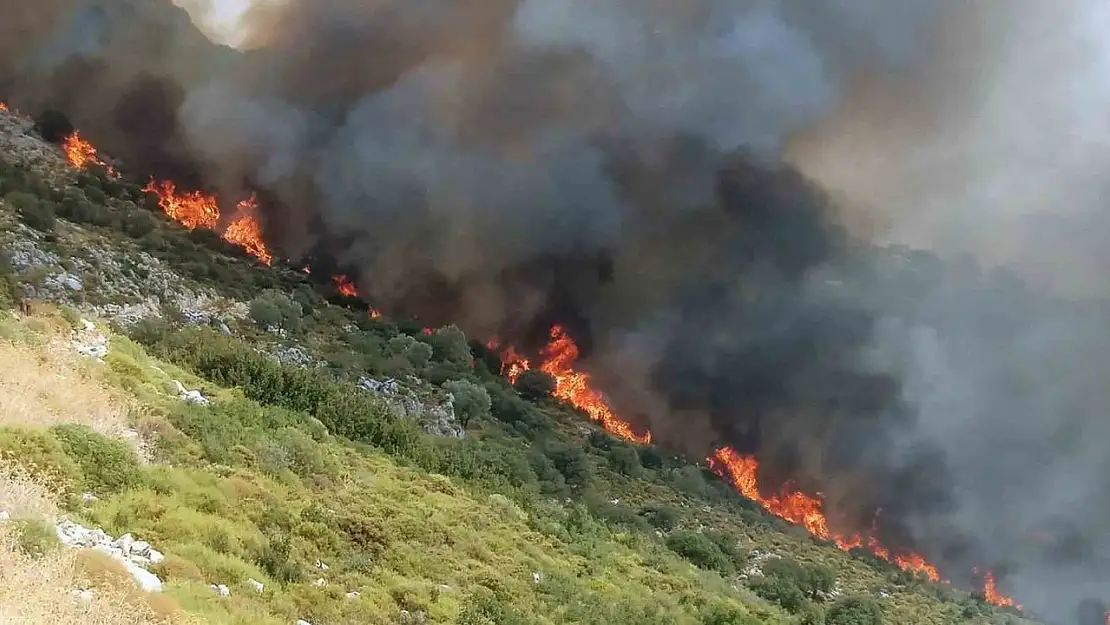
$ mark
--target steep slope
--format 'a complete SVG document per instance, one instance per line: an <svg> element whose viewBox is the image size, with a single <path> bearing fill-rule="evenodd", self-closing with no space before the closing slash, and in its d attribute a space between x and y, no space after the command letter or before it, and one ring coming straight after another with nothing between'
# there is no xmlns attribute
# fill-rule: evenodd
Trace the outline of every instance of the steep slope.
<svg viewBox="0 0 1110 625"><path fill-rule="evenodd" d="M114 326L100 376L143 408L131 416L155 462L124 479L100 484L95 503L62 501L69 514L110 531L147 536L168 554L158 572L183 610L213 623L420 623L818 623L876 623L852 615L880 611L884 624L1019 623L1025 620L966 592L903 571L864 552L848 552L771 517L711 472L654 448L616 440L539 387L509 386L495 357L452 327L426 330L419 324L378 318L295 269L264 265L241 248L203 230L186 231L166 217L158 198L102 172L72 170L60 152L34 137L28 121L0 111L0 238L8 258L0 300L21 311L11 327L34 328L42 312L38 302L51 302L79 329L78 313ZM96 484L95 468L75 457L74 483ZM208 398L205 404L183 402L174 380ZM211 591L211 583L230 586L228 598ZM31 457L12 452L9 461L27 466ZM50 442L57 434L40 426L36 435Z"/></svg>

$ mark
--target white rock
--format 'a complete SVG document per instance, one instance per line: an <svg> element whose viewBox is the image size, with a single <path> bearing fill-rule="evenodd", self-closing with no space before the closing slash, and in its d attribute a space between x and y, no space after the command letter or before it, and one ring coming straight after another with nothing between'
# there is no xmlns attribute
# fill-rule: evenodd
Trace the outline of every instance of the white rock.
<svg viewBox="0 0 1110 625"><path fill-rule="evenodd" d="M156 550L151 549L147 557L152 564L157 564L163 561L165 557L162 553Z"/></svg>
<svg viewBox="0 0 1110 625"><path fill-rule="evenodd" d="M92 590L88 589L75 589L70 592L70 595L74 598L84 603L89 603L93 601L94 597Z"/></svg>
<svg viewBox="0 0 1110 625"><path fill-rule="evenodd" d="M130 555L130 553L135 541L133 537L130 533L125 533L112 543L112 545L121 551L123 555Z"/></svg>
<svg viewBox="0 0 1110 625"><path fill-rule="evenodd" d="M162 592L162 582L157 576L143 568L125 559L124 563L127 568L139 585L141 589L147 592Z"/></svg>
<svg viewBox="0 0 1110 625"><path fill-rule="evenodd" d="M230 596L230 590L227 586L223 584L217 585L210 585L210 588L220 596L225 598Z"/></svg>
<svg viewBox="0 0 1110 625"><path fill-rule="evenodd" d="M84 288L82 282L75 276L69 274L65 274L60 279L61 283L71 290L76 291L80 291Z"/></svg>
<svg viewBox="0 0 1110 625"><path fill-rule="evenodd" d="M90 492L86 492L81 495L83 503L90 503L98 500L97 496Z"/></svg>
<svg viewBox="0 0 1110 625"><path fill-rule="evenodd" d="M144 557L148 556L151 550L151 545L145 541L137 540L131 546L130 552L135 555L144 556Z"/></svg>
<svg viewBox="0 0 1110 625"><path fill-rule="evenodd" d="M323 571L327 571L329 570L329 566L325 563L319 560L316 560L315 565L317 568Z"/></svg>
<svg viewBox="0 0 1110 625"><path fill-rule="evenodd" d="M310 623L302 619L298 619L295 625L313 625Z"/></svg>
<svg viewBox="0 0 1110 625"><path fill-rule="evenodd" d="M252 578L248 579L248 583L257 593L261 594L264 589L264 585L260 582Z"/></svg>
<svg viewBox="0 0 1110 625"><path fill-rule="evenodd" d="M327 581L323 578L319 578L313 582L313 585L318 587L322 587L327 585Z"/></svg>
<svg viewBox="0 0 1110 625"><path fill-rule="evenodd" d="M534 584L539 584L542 578L541 574L538 572L533 572L532 577L533 575L533 580Z"/></svg>
<svg viewBox="0 0 1110 625"><path fill-rule="evenodd" d="M10 515L7 511L1 510L0 511L0 522L4 522L10 520Z"/></svg>
<svg viewBox="0 0 1110 625"><path fill-rule="evenodd" d="M346 594L346 598L350 600L352 600L356 599L360 597L360 593L357 591L351 591L347 593Z"/></svg>

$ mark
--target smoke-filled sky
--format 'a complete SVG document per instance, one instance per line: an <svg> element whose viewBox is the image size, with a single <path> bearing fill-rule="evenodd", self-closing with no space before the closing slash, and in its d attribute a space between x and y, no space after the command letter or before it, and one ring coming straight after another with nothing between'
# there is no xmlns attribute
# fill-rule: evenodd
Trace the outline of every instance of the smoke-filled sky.
<svg viewBox="0 0 1110 625"><path fill-rule="evenodd" d="M180 1L210 35L233 32L246 54L206 45L185 16L151 0L0 0L0 94L27 111L57 105L91 138L134 170L220 191L230 204L249 187L263 189L267 241L281 253L349 272L376 307L536 347L552 323L564 323L586 351L584 362L624 416L650 427L663 444L697 454L724 443L760 457L768 489L788 479L825 495L847 530L866 529L876 508L883 508L883 541L924 551L958 582L975 566L997 566L1003 583L1033 610L1063 619L1083 596L1110 596L1110 473L1103 441L1110 440L1110 398L1101 388L1110 371L1110 305L1093 298L1108 293L1110 218L1102 205L1102 169L1110 158L1110 44L1102 44L1108 11L1093 0L845 0L805 3L774 0L297 0L264 7ZM1011 268L1035 286L982 270L963 254ZM875 248L893 240L940 254ZM1083 304L1055 299L1055 292L1083 295Z"/></svg>

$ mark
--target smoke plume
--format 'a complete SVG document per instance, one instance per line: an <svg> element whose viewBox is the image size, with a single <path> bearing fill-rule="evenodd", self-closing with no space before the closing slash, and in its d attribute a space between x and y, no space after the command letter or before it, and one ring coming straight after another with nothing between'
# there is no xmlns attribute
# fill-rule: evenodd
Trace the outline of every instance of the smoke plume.
<svg viewBox="0 0 1110 625"><path fill-rule="evenodd" d="M955 254L971 251L984 263L1011 263L1036 282L1044 262L1071 258L1089 263L1080 287L1101 288L1100 146L1080 140L1106 130L1093 86L1095 47L1072 43L1073 25L1093 14L1087 0L1069 0L1061 13L1029 1L944 4L919 0L844 0L814 4L767 0L296 0L256 7L244 16L242 52L213 45L169 2L46 0L32 4L0 0L0 94L25 110L61 107L84 133L135 171L217 191L231 203L249 188L263 190L267 242L287 256L344 268L375 307L538 349L552 323L564 324L583 348L583 361L622 415L651 430L661 444L702 456L721 443L758 456L767 490L791 480L809 492L822 492L844 530L866 530L881 507L883 543L922 550L955 581L988 564L1028 607L1048 616L1068 619L1082 597L1109 594L1105 440L1106 304L1058 300ZM866 238L928 246L946 257L873 245Z"/></svg>

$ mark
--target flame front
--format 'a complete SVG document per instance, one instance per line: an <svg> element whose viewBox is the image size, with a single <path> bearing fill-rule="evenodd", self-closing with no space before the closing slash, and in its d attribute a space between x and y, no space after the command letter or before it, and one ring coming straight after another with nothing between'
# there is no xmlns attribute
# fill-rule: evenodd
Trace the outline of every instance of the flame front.
<svg viewBox="0 0 1110 625"><path fill-rule="evenodd" d="M199 227L212 230L217 227L220 217L220 212L216 198L196 191L181 194L177 194L175 183L168 181L156 182L152 180L143 190L158 195L160 207L167 216L190 230L194 230Z"/></svg>
<svg viewBox="0 0 1110 625"><path fill-rule="evenodd" d="M553 378L555 382L554 396L586 412L590 419L601 424L606 431L625 440L641 444L651 444L651 433L638 434L632 429L631 425L614 414L603 394L590 386L590 375L573 369L579 355L579 348L562 326L556 325L550 330L550 342L539 352L542 359L539 369ZM501 374L514 384L522 373L532 368L531 362L517 352L513 345L501 349ZM493 339L486 344L493 351L500 347L499 341Z"/></svg>
<svg viewBox="0 0 1110 625"><path fill-rule="evenodd" d="M254 195L238 204L238 218L228 226L223 235L224 239L243 248L249 253L268 265L272 263L273 257L266 246L262 236L261 228L257 216L257 202Z"/></svg>
<svg viewBox="0 0 1110 625"><path fill-rule="evenodd" d="M4 102L0 101L0 112L8 112L9 110L8 106Z"/></svg>
<svg viewBox="0 0 1110 625"><path fill-rule="evenodd" d="M1001 607L1012 607L1019 610L1023 607L1018 604L1011 598L999 592L997 589L995 578L992 571L986 571L984 578L984 588L983 592L986 603Z"/></svg>

